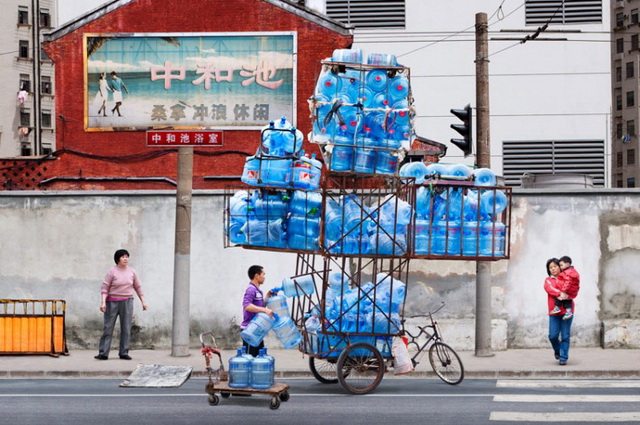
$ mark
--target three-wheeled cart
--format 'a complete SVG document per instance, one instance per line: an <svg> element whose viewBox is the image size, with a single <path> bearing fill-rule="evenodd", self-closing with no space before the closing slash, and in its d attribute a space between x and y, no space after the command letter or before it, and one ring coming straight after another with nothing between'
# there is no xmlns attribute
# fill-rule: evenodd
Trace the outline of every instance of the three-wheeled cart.
<svg viewBox="0 0 640 425"><path fill-rule="evenodd" d="M202 353L205 359L206 369L208 376L208 382L205 387L205 391L208 395L209 404L213 406L218 405L220 400L218 394L223 398L227 398L233 395L264 395L270 397L269 407L273 410L278 409L281 403L289 400L289 385L284 383L276 382L268 389L256 389L248 387L244 388L233 388L229 386L228 379L228 373L224 370L224 366L220 351L211 332L207 332L200 334L200 339L202 346ZM211 358L215 355L219 363L219 368L213 369L211 365ZM212 340L210 344L205 343L206 336Z"/></svg>

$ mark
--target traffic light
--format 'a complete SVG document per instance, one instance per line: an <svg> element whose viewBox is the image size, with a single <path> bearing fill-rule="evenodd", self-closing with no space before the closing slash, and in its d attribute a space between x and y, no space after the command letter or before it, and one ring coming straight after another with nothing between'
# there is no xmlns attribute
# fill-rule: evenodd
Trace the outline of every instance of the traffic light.
<svg viewBox="0 0 640 425"><path fill-rule="evenodd" d="M451 142L463 151L466 157L471 154L473 141L472 130L472 109L470 105L466 105L464 109L450 109L451 113L461 120L463 124L452 124L451 127L464 137L462 138L452 138Z"/></svg>

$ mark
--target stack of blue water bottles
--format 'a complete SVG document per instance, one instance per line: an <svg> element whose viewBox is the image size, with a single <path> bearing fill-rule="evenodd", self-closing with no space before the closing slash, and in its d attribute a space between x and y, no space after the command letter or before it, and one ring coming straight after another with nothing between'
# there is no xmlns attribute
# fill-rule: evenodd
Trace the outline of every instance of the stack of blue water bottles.
<svg viewBox="0 0 640 425"><path fill-rule="evenodd" d="M302 132L294 127L287 121L286 117L282 117L277 123L272 121L269 125L263 128L261 134L261 143L255 155L247 158L245 164L241 180L248 185L255 186L289 188L296 188L310 190L317 190L320 186L322 163L315 158L315 154L310 157L304 155L303 147L303 137Z"/></svg>
<svg viewBox="0 0 640 425"><path fill-rule="evenodd" d="M326 156L330 157L329 169L333 171L367 174L395 174L397 170L399 148L409 149L413 132L412 113L408 69L398 65L395 56L387 54L369 54L366 65L362 63L362 53L360 49L339 49L334 52L330 61L323 61L323 69L317 83L314 96L310 100L314 113L312 141L322 145Z"/></svg>
<svg viewBox="0 0 640 425"><path fill-rule="evenodd" d="M254 357L246 353L246 348L242 347L237 350L237 355L229 360L229 388L240 388L267 389L271 387L274 383L275 361L274 357L267 354L267 348L260 349L258 357Z"/></svg>
<svg viewBox="0 0 640 425"><path fill-rule="evenodd" d="M503 190L495 188L496 176L491 170L482 168L474 170L462 164L434 164L426 165L420 162L405 164L400 171L400 175L415 177L417 185L432 180L444 181L451 179L449 183L440 185L440 191L431 186L421 185L416 192L415 255L477 256L505 256L505 225L498 218L501 212L506 209L508 200ZM473 180L474 186L468 187L455 185L455 180Z"/></svg>
<svg viewBox="0 0 640 425"><path fill-rule="evenodd" d="M258 189L254 190L238 190L229 200L229 208L225 231L231 243L235 244L309 251L315 251L319 249L319 238L322 201L322 193L302 190L285 191L281 190Z"/></svg>

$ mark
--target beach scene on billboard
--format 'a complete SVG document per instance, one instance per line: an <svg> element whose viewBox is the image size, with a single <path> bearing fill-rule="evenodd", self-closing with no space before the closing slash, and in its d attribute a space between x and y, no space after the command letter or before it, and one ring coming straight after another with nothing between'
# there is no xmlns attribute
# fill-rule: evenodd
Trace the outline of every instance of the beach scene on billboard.
<svg viewBox="0 0 640 425"><path fill-rule="evenodd" d="M258 128L283 116L295 117L295 97L294 74L295 42L293 34L177 36L101 36L86 36L86 129L91 130L144 129L155 128Z"/></svg>

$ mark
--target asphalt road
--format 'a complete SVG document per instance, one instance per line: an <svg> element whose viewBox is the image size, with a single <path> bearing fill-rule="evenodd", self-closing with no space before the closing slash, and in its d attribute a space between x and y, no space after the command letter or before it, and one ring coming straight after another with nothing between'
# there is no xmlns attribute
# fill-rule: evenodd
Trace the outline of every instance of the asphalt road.
<svg viewBox="0 0 640 425"><path fill-rule="evenodd" d="M337 385L325 385L309 379L291 379L282 381L291 385L289 401L282 403L278 410L268 409L270 398L263 396L223 398L217 406L210 406L204 389L207 380L193 378L179 388L119 388L121 380L105 379L0 380L0 424L74 425L97 424L285 424L463 424L531 424L545 422L592 424L617 423L640 424L640 380L492 380L488 379L466 380L454 387L435 379L385 379L373 394L361 396L348 395Z"/></svg>

